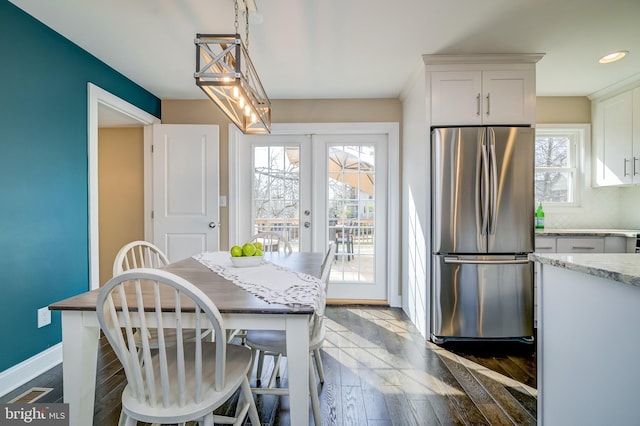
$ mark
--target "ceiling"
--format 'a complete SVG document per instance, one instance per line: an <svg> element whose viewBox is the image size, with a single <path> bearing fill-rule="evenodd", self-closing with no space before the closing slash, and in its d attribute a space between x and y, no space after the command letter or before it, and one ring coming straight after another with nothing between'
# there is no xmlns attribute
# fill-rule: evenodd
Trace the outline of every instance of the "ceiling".
<svg viewBox="0 0 640 426"><path fill-rule="evenodd" d="M397 98L417 68L423 54L514 53L546 53L537 68L537 95L542 96L586 96L619 82L640 77L640 0L256 0L258 11L250 14L249 53L270 99L373 98ZM194 83L196 33L234 33L234 0L9 0L16 5L86 50L161 99L205 99ZM621 49L631 52L622 61L606 65L596 63L600 56ZM241 15L239 31L244 38L244 19Z"/></svg>

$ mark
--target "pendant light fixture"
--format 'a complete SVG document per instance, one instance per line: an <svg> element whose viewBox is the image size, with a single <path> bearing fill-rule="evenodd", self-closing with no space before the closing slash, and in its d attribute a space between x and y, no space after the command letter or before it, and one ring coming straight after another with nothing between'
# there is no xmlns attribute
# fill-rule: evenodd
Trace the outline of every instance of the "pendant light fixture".
<svg viewBox="0 0 640 426"><path fill-rule="evenodd" d="M235 24L236 34L197 34L195 39L196 49L196 71L194 75L197 84L218 106L241 131L246 134L265 134L270 133L271 123L271 104L249 57L248 51L249 37L249 30L248 7L245 0L245 14L246 48L238 32L239 0L235 0Z"/></svg>

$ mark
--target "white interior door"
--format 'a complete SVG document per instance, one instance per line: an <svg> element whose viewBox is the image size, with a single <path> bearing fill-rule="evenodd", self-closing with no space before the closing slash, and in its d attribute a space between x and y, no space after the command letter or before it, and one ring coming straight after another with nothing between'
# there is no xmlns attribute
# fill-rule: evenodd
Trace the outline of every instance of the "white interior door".
<svg viewBox="0 0 640 426"><path fill-rule="evenodd" d="M153 239L154 243L166 253L170 261L176 261L204 251L217 251L219 246L219 128L214 125L153 125Z"/></svg>

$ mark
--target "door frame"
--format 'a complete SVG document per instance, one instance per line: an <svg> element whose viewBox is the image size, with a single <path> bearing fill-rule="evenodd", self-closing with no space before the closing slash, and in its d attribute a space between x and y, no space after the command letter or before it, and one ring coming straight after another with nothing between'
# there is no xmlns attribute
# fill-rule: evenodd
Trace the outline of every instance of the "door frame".
<svg viewBox="0 0 640 426"><path fill-rule="evenodd" d="M98 205L98 143L99 111L101 107L106 107L126 117L128 121L139 122L141 126L145 126L144 131L145 194L144 209L146 219L150 203L149 197L151 196L146 189L146 183L151 181L147 177L151 170L148 166L151 141L151 134L148 130L148 125L160 123L160 119L133 105L92 83L87 83L88 101L88 115L87 119L88 143L88 188L89 232L89 290L99 289L99 228ZM145 236L147 233L147 220L145 220Z"/></svg>
<svg viewBox="0 0 640 426"><path fill-rule="evenodd" d="M321 134L325 135L366 134L385 134L388 140L387 189L387 260L387 300L390 306L399 308L402 304L400 270L400 202L399 122L364 122L360 123L273 123L271 135L298 135ZM229 124L228 152L229 158L229 241L238 241L240 225L242 221L240 213L242 208L237 195L241 193L243 178L242 171L239 165L240 157L240 149L243 135L235 125ZM326 247L320 247L319 242L314 239L312 243L312 251L322 251Z"/></svg>

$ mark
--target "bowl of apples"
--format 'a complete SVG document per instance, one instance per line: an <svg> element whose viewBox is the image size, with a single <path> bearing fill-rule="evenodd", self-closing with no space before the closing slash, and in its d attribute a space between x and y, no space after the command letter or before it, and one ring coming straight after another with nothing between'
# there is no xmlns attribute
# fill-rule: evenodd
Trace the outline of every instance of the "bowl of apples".
<svg viewBox="0 0 640 426"><path fill-rule="evenodd" d="M253 243L245 243L243 246L235 245L230 249L231 261L234 266L239 268L246 267L254 267L260 265L263 259L262 244L258 241Z"/></svg>

